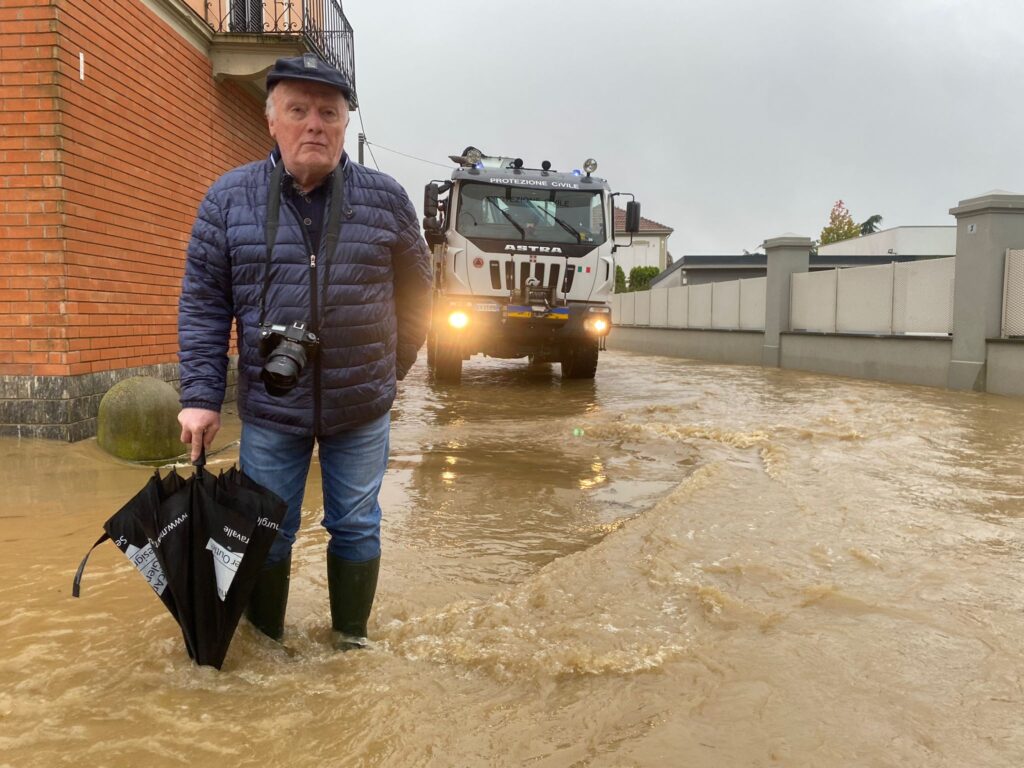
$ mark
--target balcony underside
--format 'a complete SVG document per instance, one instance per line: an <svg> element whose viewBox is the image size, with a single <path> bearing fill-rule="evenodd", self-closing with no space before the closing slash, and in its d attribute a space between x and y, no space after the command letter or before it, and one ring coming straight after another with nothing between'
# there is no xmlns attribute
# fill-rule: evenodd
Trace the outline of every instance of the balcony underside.
<svg viewBox="0 0 1024 768"><path fill-rule="evenodd" d="M215 33L209 51L214 78L234 80L260 98L266 96L265 77L267 72L278 58L295 56L314 51L303 34L257 34Z"/></svg>
<svg viewBox="0 0 1024 768"><path fill-rule="evenodd" d="M256 96L265 97L265 74L277 59L313 52L343 72L355 89L354 33L344 14L340 0L140 0L198 50L210 58L214 78L235 80Z"/></svg>

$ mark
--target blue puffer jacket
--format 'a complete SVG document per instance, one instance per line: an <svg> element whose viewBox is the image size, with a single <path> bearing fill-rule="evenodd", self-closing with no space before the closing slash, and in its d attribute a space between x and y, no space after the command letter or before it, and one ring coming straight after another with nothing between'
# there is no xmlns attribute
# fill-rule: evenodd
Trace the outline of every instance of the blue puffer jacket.
<svg viewBox="0 0 1024 768"><path fill-rule="evenodd" d="M274 156L265 161L248 164L225 174L210 188L199 209L190 240L179 310L179 333L182 406L219 410L224 399L231 325L234 318L238 339L238 402L242 420L293 434L329 436L387 413L396 395L396 382L412 367L427 332L430 302L430 256L407 193L391 178L345 159L345 203L338 242L332 253L326 253L327 234L325 230L313 268L296 208L283 195L267 300L266 322L280 324L307 321L320 338L319 354L306 364L297 387L282 397L269 396L259 375L265 361L258 349L259 304L266 261L267 193ZM315 286L317 317L311 317Z"/></svg>

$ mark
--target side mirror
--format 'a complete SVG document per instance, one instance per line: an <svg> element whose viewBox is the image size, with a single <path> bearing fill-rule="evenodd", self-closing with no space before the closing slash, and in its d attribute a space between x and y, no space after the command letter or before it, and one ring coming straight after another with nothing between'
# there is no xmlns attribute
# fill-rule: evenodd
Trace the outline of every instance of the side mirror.
<svg viewBox="0 0 1024 768"><path fill-rule="evenodd" d="M633 201L626 203L625 227L625 231L634 234L640 232L640 203Z"/></svg>

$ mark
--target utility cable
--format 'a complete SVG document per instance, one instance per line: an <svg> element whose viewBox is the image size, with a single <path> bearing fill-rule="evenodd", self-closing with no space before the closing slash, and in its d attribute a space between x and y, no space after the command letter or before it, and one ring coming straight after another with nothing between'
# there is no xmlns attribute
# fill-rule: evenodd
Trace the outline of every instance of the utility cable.
<svg viewBox="0 0 1024 768"><path fill-rule="evenodd" d="M379 148L399 155L425 163L448 169L451 167L451 163L447 165L419 157L386 147L377 143L373 143L373 144ZM371 142L364 137L364 141L368 146Z"/></svg>
<svg viewBox="0 0 1024 768"><path fill-rule="evenodd" d="M415 160L447 169L451 166L422 158L383 146L370 141L367 137L367 133L365 127L362 116L363 111L360 107L357 111L359 118L363 136L363 142L367 147L375 167L379 172L380 168L376 160L372 147L376 146L384 150Z"/></svg>

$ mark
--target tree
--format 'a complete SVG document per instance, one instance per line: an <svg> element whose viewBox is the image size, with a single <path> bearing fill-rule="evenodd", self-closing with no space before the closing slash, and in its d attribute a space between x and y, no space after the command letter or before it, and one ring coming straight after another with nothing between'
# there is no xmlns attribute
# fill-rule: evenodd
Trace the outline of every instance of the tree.
<svg viewBox="0 0 1024 768"><path fill-rule="evenodd" d="M820 238L821 245L837 242L860 236L861 228L853 220L843 201L841 199L836 202L831 211L828 225L821 231Z"/></svg>
<svg viewBox="0 0 1024 768"><path fill-rule="evenodd" d="M626 281L626 277L624 272L621 267L621 266L616 265L615 282L615 293L622 293L627 292Z"/></svg>
<svg viewBox="0 0 1024 768"><path fill-rule="evenodd" d="M647 266L632 267L629 275L628 288L629 291L639 291L648 290L651 281L660 273L659 267Z"/></svg>
<svg viewBox="0 0 1024 768"><path fill-rule="evenodd" d="M880 215L876 214L871 216L860 225L860 235L867 235L879 231L879 226L884 218Z"/></svg>

